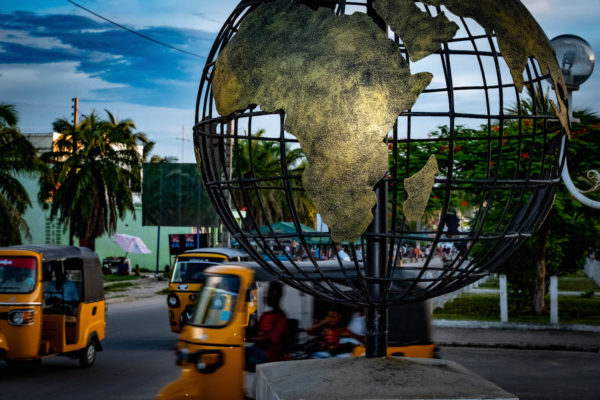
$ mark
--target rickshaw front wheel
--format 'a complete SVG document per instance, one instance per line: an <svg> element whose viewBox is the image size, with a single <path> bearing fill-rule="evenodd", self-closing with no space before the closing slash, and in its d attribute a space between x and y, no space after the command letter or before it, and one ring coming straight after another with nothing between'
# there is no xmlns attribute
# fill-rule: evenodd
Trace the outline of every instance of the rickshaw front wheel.
<svg viewBox="0 0 600 400"><path fill-rule="evenodd" d="M96 347L94 341L90 339L87 346L80 351L79 362L80 367L85 368L89 368L94 364L96 357Z"/></svg>

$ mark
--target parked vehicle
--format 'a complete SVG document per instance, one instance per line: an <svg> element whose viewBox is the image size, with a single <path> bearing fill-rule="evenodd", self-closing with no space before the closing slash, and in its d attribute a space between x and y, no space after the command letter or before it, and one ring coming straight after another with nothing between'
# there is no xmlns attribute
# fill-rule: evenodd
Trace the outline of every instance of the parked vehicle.
<svg viewBox="0 0 600 400"><path fill-rule="evenodd" d="M102 260L102 270L104 274L123 275L129 275L131 262L129 258L121 257L107 257Z"/></svg>
<svg viewBox="0 0 600 400"><path fill-rule="evenodd" d="M258 266L247 263L243 266L227 264L209 267L204 272L206 279L200 292L196 307L190 320L182 331L178 342L177 363L181 368L181 377L163 388L156 398L161 400L188 399L244 399L245 348L245 332L250 322L256 320L257 311L262 309L263 293L259 293L259 287L265 288L264 282L276 279ZM430 315L426 302L415 305L395 307L390 308L389 355L416 357L435 357L435 346L430 339ZM282 307L288 316L303 316L293 307L306 308L306 303L300 300L313 297L300 293L282 301ZM327 306L323 301L311 301L313 317L324 314ZM300 343L289 347L291 351L288 358L292 359L299 354L305 354L301 358L307 357ZM353 352L354 357L364 354L364 346L356 346ZM296 321L295 326L307 328L306 321ZM291 328L289 334L295 338L298 333ZM286 285L285 291L296 290ZM321 272L328 273L324 267Z"/></svg>
<svg viewBox="0 0 600 400"><path fill-rule="evenodd" d="M177 256L169 285L169 292L167 299L169 323L172 331L178 333L191 317L198 292L204 282L204 270L210 266L230 261L234 261L238 262L247 260L248 256L245 252L237 249L225 248L198 248L200 249L189 250Z"/></svg>
<svg viewBox="0 0 600 400"><path fill-rule="evenodd" d="M32 245L0 248L0 359L4 359L9 365L22 360L36 360L57 355L64 355L79 359L80 367L89 367L95 362L96 352L102 350L101 343L105 336L105 303L101 265L97 254L90 249L70 246L50 245Z"/></svg>

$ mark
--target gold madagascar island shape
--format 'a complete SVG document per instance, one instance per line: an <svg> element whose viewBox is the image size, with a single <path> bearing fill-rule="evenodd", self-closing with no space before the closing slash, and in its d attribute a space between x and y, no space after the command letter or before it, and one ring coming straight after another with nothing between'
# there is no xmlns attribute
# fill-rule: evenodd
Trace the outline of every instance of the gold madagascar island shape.
<svg viewBox="0 0 600 400"><path fill-rule="evenodd" d="M245 18L238 32L218 56L214 73L213 88L217 111L224 116L256 104L265 112L284 110L286 114L285 129L296 136L307 157L308 165L303 174L303 186L312 197L323 219L330 227L332 239L336 241L355 240L366 230L373 217L371 211L377 200L372 188L388 171L388 149L383 140L402 111L410 108L432 79L431 73L411 74L408 65L395 45L370 17L359 13L337 16L330 9L320 8L315 12L306 6L285 0L261 4Z"/></svg>

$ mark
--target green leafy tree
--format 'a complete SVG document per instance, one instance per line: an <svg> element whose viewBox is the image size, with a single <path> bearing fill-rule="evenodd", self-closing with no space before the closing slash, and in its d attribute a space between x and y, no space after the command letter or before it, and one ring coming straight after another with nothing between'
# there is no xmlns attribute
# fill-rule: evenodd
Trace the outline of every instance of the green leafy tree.
<svg viewBox="0 0 600 400"><path fill-rule="evenodd" d="M50 209L51 218L57 218L70 230L71 242L74 235L78 237L80 245L94 249L96 238L106 233L111 234L115 232L118 220L123 219L127 211L135 212L132 193L141 189L141 173L144 151L140 152L138 147L151 148L152 144L143 133L134 132L135 126L131 120L120 121L107 111L108 119L104 121L94 112L84 117L77 128L64 119L56 120L53 125L54 130L61 133L53 151L43 154L41 158L52 167L40 179L40 198Z"/></svg>
<svg viewBox="0 0 600 400"><path fill-rule="evenodd" d="M508 120L502 125L484 125L479 129L468 129L458 126L451 149L448 127L441 127L430 135L436 142L412 142L409 150L406 144L399 143L400 155L397 160L402 160L406 151L410 151L410 163L391 161L400 180L412 175L421 169L430 155L435 154L438 161L441 176L448 176L451 166L454 182L480 180L510 181L516 179L543 177L544 163L553 163L558 154L557 148L560 128L557 122L536 120L533 115L551 114L548 92L529 90L529 98L508 109L508 113L532 116L532 118ZM500 267L499 272L507 273L511 298L523 312L543 313L545 309L544 299L550 274L562 274L572 272L582 267L589 252L600 247L600 227L598 210L584 206L574 199L562 183L556 193L553 206L541 227L519 250ZM568 143L567 153L571 175L577 177L577 185L584 189L597 183L586 176L588 170L599 170L600 162L596 154L600 141L600 118L589 111L579 111L574 114L581 121L572 125L574 136ZM528 191L520 201L519 192L511 192L510 185L504 189L498 184L492 200L495 205L488 210L480 221L468 217L471 232L481 228L486 232L500 232L507 222L504 212L528 197ZM459 212L469 215L469 209L480 209L487 200L477 188L461 189L460 183L456 183L449 199L449 212ZM426 216L441 213L445 192L445 184L436 184L426 211ZM476 244L471 253L472 257L486 256L485 244ZM538 133L544 130L550 133L546 136Z"/></svg>
<svg viewBox="0 0 600 400"><path fill-rule="evenodd" d="M25 173L35 174L44 170L44 165L39 159L35 148L17 128L18 116L13 105L1 103L0 108L0 227L0 246L21 244L21 232L29 237L29 229L23 216L27 208L31 205L31 201L25 189L17 179L15 175Z"/></svg>

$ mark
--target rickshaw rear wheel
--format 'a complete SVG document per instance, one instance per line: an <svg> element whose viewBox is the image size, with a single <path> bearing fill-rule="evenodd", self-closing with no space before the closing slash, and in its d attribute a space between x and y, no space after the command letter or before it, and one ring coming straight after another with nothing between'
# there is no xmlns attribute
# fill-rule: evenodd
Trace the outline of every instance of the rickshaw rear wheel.
<svg viewBox="0 0 600 400"><path fill-rule="evenodd" d="M84 368L88 368L92 366L96 359L96 346L94 341L90 339L87 346L80 351L79 359L79 363L80 367Z"/></svg>

